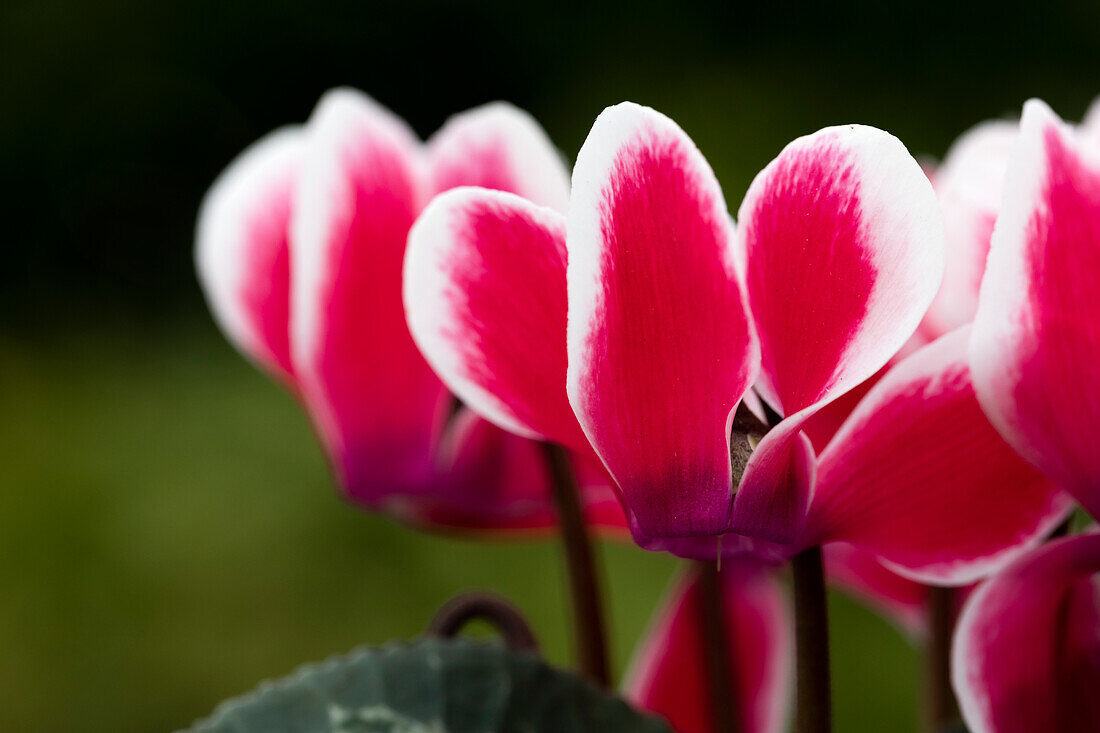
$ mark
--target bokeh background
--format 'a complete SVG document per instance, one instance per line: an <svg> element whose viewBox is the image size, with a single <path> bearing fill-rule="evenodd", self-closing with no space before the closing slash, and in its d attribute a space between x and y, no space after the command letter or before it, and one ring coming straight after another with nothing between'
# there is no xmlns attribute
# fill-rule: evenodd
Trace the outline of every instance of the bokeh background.
<svg viewBox="0 0 1100 733"><path fill-rule="evenodd" d="M592 2L539 6L521 3L262 1L8 0L0 6L0 163L5 191L0 299L0 730L170 731L208 713L217 701L300 664L368 642L416 635L442 600L465 587L490 587L513 596L531 617L552 659L568 659L560 569L555 546L544 542L485 544L417 534L339 502L307 423L289 396L247 365L219 336L201 300L190 262L195 211L207 184L240 149L275 126L304 120L322 90L342 83L360 87L404 117L426 138L451 113L494 99L507 99L532 112L571 158L600 109L625 98L654 106L677 119L709 157L735 209L752 176L791 138L829 124L861 122L892 130L917 154L940 157L956 134L982 119L1015 114L1026 97L1042 96L1067 118L1078 118L1100 87L1100 5L1093 3L808 3ZM832 598L837 731L910 731L916 728L920 656L899 633L869 612L839 596ZM626 546L606 546L616 661L622 669L676 563Z"/></svg>

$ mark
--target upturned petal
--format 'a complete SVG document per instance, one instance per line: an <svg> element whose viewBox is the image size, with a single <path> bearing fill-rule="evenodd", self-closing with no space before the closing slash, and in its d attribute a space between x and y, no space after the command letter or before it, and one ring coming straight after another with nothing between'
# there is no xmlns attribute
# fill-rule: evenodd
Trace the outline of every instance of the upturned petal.
<svg viewBox="0 0 1100 733"><path fill-rule="evenodd" d="M941 282L944 258L943 227L936 198L926 175L898 139L876 128L851 125L825 129L792 142L754 180L739 210L738 246L746 264L749 299L761 344L762 368L758 388L777 411L786 416L840 395L871 376L898 351L914 331Z"/></svg>
<svg viewBox="0 0 1100 733"><path fill-rule="evenodd" d="M1100 574L1100 534L1087 534L1053 541L1020 558L999 575L982 584L966 603L958 624L952 651L952 678L964 719L971 733L1090 733L1096 730L1100 715Z"/></svg>
<svg viewBox="0 0 1100 733"><path fill-rule="evenodd" d="M1024 106L1020 137L1008 168L1003 204L993 236L987 272L982 286L971 346L971 360L978 399L996 427L1021 454L1079 500L1095 516L1100 516L1100 457L1095 437L1100 431L1100 383L1096 379L1100 353L1100 195L1100 157L1080 144L1073 133L1043 103L1033 99Z"/></svg>
<svg viewBox="0 0 1100 733"><path fill-rule="evenodd" d="M501 427L524 437L552 440L583 452L591 452L566 397L566 257L564 217L553 210L539 207L515 195L478 188L461 188L439 195L425 210L410 234L404 289L408 324L425 357L453 392L469 406Z"/></svg>
<svg viewBox="0 0 1100 733"><path fill-rule="evenodd" d="M591 444L618 483L643 535L654 537L716 534L727 528L732 490L729 433L736 406L757 375L758 348L731 250L732 227L718 183L700 151L673 121L649 108L625 103L606 109L596 121L576 160L568 221L568 398Z"/></svg>
<svg viewBox="0 0 1100 733"><path fill-rule="evenodd" d="M199 278L212 311L225 334L242 353L284 381L293 381L289 336L289 297L290 279L288 233L293 193L302 157L302 132L298 127L279 129L250 146L219 176L204 199L199 213L196 237L196 262Z"/></svg>
<svg viewBox="0 0 1100 733"><path fill-rule="evenodd" d="M980 124L962 135L949 150L933 181L943 214L947 249L943 282L921 325L921 332L931 340L972 321L977 308L978 294L989 250L990 239L1000 204L1006 167L1019 129L1018 123L1005 121L993 121Z"/></svg>
<svg viewBox="0 0 1100 733"><path fill-rule="evenodd" d="M430 490L433 424L443 412L443 388L417 350L405 324L401 293L401 271L407 234L423 202L423 170L417 140L402 121L364 95L345 89L327 93L310 119L292 223L292 340L295 372L305 402L351 497L375 505L390 495Z"/></svg>
<svg viewBox="0 0 1100 733"><path fill-rule="evenodd" d="M429 141L427 154L432 182L432 193L438 193L461 186L475 186L514 193L536 204L549 207L564 213L567 207L570 187L569 174L561 156L537 122L527 113L507 103L495 102L452 116Z"/></svg>
<svg viewBox="0 0 1100 733"><path fill-rule="evenodd" d="M1072 509L1071 499L1020 458L994 430L975 399L967 361L968 329L962 328L921 349L888 372L865 397L820 457L817 481L805 538L807 542L847 541L877 555L892 568L912 578L936 585L961 585L991 574L1047 535Z"/></svg>
<svg viewBox="0 0 1100 733"><path fill-rule="evenodd" d="M777 733L784 730L790 690L792 643L792 623L786 599L774 576L757 566L733 563L722 568L720 579L728 648L726 652L735 688L730 693L739 724L737 730L747 733ZM676 580L635 655L624 685L624 692L633 702L666 718L677 733L708 733L713 730L710 697L706 669L699 580L685 574Z"/></svg>
<svg viewBox="0 0 1100 733"><path fill-rule="evenodd" d="M935 196L924 172L897 138L874 128L853 125L825 129L792 142L754 180L739 210L738 251L746 264L748 295L761 345L762 368L757 386L765 399L786 419L766 436L749 460L734 503L731 529L777 541L795 541L809 503L808 485L791 472L806 471L807 456L801 429L818 410L872 376L909 340L939 285L943 269L943 226Z"/></svg>

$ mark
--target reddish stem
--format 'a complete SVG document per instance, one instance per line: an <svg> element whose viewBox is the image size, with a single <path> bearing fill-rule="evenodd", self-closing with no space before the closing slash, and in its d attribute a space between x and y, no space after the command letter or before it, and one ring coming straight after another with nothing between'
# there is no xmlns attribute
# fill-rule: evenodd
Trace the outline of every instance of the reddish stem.
<svg viewBox="0 0 1100 733"><path fill-rule="evenodd" d="M957 719L958 711L950 680L950 656L955 617L954 601L955 595L953 588L929 587L927 610L929 623L929 636L926 665L927 683L928 715L930 730L934 732L943 730Z"/></svg>
<svg viewBox="0 0 1100 733"><path fill-rule="evenodd" d="M553 443L543 443L544 450L550 474L569 580L574 623L576 654L579 669L582 675L606 690L611 685L601 589L593 544L589 535L580 503L578 488L568 456L563 448Z"/></svg>
<svg viewBox="0 0 1100 733"><path fill-rule="evenodd" d="M739 733L739 722L735 671L731 663L730 652L730 639L726 624L726 616L719 569L716 561L698 561L695 566L699 585L699 605L701 629L701 640L706 668L710 707L714 733Z"/></svg>
<svg viewBox="0 0 1100 733"><path fill-rule="evenodd" d="M538 652L538 643L530 626L519 610L507 600L494 594L476 591L471 591L454 597L448 601L439 609L429 625L428 634L448 638L455 637L467 623L476 619L481 619L493 625L501 634L506 644L510 649L522 651Z"/></svg>
<svg viewBox="0 0 1100 733"><path fill-rule="evenodd" d="M792 561L795 608L797 668L796 677L796 733L831 733L832 723L827 601L825 591L821 547L812 547L797 554Z"/></svg>

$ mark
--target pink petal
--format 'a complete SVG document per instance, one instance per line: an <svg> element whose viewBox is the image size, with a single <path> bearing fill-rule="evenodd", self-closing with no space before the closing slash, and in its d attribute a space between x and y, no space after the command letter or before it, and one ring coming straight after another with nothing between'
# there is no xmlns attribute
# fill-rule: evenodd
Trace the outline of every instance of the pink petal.
<svg viewBox="0 0 1100 733"><path fill-rule="evenodd" d="M848 126L825 129L792 142L755 178L740 208L739 250L746 263L748 292L761 345L762 369L757 386L763 398L787 418L766 436L749 461L735 500L731 529L781 542L794 542L809 502L808 483L791 471L805 471L807 456L800 430L819 409L872 376L912 335L938 287L943 268L942 223L934 193L923 171L897 138L872 127Z"/></svg>
<svg viewBox="0 0 1100 733"><path fill-rule="evenodd" d="M922 636L926 633L927 619L926 615L928 590L927 586L895 573L880 562L870 553L846 543L830 543L823 548L826 572L830 583L838 586L876 609L912 637Z"/></svg>
<svg viewBox="0 0 1100 733"><path fill-rule="evenodd" d="M288 235L292 194L300 165L303 143L299 128L285 128L273 132L243 151L218 178L201 204L196 236L196 263L200 280L211 308L223 331L235 346L262 367L287 382L293 381L289 341L289 262Z"/></svg>
<svg viewBox="0 0 1100 733"><path fill-rule="evenodd" d="M809 418L803 426L803 430L818 453L824 450L843 423L871 388L895 365L943 334L938 334L933 338L928 338L922 331L922 327L910 337L898 352L894 354L888 362L873 375L834 400L818 408Z"/></svg>
<svg viewBox="0 0 1100 733"><path fill-rule="evenodd" d="M636 518L627 510L627 521L631 536L635 544L645 550L668 553L686 559L710 561L741 560L749 559L766 565L779 566L790 560L801 548L792 544L777 543L728 531L718 535L695 535L678 537L658 536L649 536L640 528Z"/></svg>
<svg viewBox="0 0 1100 733"><path fill-rule="evenodd" d="M566 397L566 258L564 217L551 209L539 207L515 195L478 188L460 188L440 195L427 207L410 234L405 274L405 302L409 326L423 354L453 392L475 411L508 430L524 437L550 439L583 452L591 451Z"/></svg>
<svg viewBox="0 0 1100 733"><path fill-rule="evenodd" d="M898 364L869 392L820 457L817 480L805 541L847 541L875 554L894 569L910 577L931 584L958 586L992 573L1048 534L1071 511L1070 499L1019 458L988 423L975 398L967 363L967 328L947 335Z"/></svg>
<svg viewBox="0 0 1100 733"><path fill-rule="evenodd" d="M870 390L889 370L892 365L888 364L862 383L817 411L804 425L804 431L810 440L815 450L819 453L823 451L847 419Z"/></svg>
<svg viewBox="0 0 1100 733"><path fill-rule="evenodd" d="M335 463L346 490L357 499L375 505L392 495L430 490L433 426L444 410L442 386L418 352L407 330L401 299L401 270L408 231L423 201L423 176L417 141L403 122L368 98L349 89L326 93L308 123L306 147L292 224L292 338L295 370L306 404Z"/></svg>
<svg viewBox="0 0 1100 733"><path fill-rule="evenodd" d="M550 530L556 523L545 460L537 444L509 434L481 418L469 409L461 408L444 430L436 452L438 475L433 478L431 492L390 497L384 506L389 513L412 524L448 529L513 531Z"/></svg>
<svg viewBox="0 0 1100 733"><path fill-rule="evenodd" d="M947 254L943 282L922 323L922 332L931 340L972 321L977 308L978 293L989 249L989 244L1000 203L1008 160L1019 129L1016 123L1001 121L981 123L960 137L952 146L934 180L936 193L942 209L946 236Z"/></svg>
<svg viewBox="0 0 1100 733"><path fill-rule="evenodd" d="M792 624L786 599L773 575L756 566L733 563L722 568L721 577L731 672L736 684L734 703L742 733L777 733L784 729L790 689L792 642ZM708 733L713 730L701 625L699 583L693 577L683 576L676 580L646 637L637 649L624 686L625 695L636 704L666 718L677 733Z"/></svg>
<svg viewBox="0 0 1100 733"><path fill-rule="evenodd" d="M391 514L412 524L440 529L530 535L534 531L550 532L557 526L557 514L552 500L545 455L538 444L503 431L466 408L461 408L443 433L436 455L437 474L432 483L432 491L421 495L394 496L387 500L386 508ZM582 505L589 525L605 538L621 539L627 536L626 520L613 488L602 469L590 467L584 458L574 457L573 462L579 479Z"/></svg>
<svg viewBox="0 0 1100 733"><path fill-rule="evenodd" d="M1100 351L1100 164L1093 151L1084 151L1072 132L1041 102L1034 100L1025 104L1020 137L1006 176L1004 204L996 228L974 328L971 359L976 389L983 408L999 431L1025 457L1084 504L1094 516L1100 516L1100 454L1095 445L1100 429L1100 382L1096 380Z"/></svg>
<svg viewBox="0 0 1100 733"><path fill-rule="evenodd" d="M527 113L507 103L497 101L451 117L428 142L428 156L432 174L433 193L439 193L455 187L469 185L515 193L539 205L553 208L563 213L567 209L570 188L569 175L562 158L538 123Z"/></svg>
<svg viewBox="0 0 1100 733"><path fill-rule="evenodd" d="M874 128L852 125L825 129L790 143L754 180L739 210L739 247L746 262L749 299L761 343L762 369L758 386L767 400L785 417L840 395L874 374L911 336L939 286L943 270L943 229L937 201L926 175L901 143L895 137Z"/></svg>
<svg viewBox="0 0 1100 733"><path fill-rule="evenodd" d="M918 330L889 361L886 365L869 378L836 399L817 410L807 421L803 428L804 432L810 439L814 448L818 453L822 452L842 425L874 385L895 365L925 346L930 342Z"/></svg>
<svg viewBox="0 0 1100 733"><path fill-rule="evenodd" d="M782 421L763 438L749 459L745 471L734 499L730 525L732 531L779 543L794 543L801 531L812 495L816 471L815 453L811 441L800 429L817 408L810 408Z"/></svg>
<svg viewBox="0 0 1100 733"><path fill-rule="evenodd" d="M618 483L643 535L658 537L717 534L727 528L732 489L728 434L735 408L756 377L758 348L732 258L731 225L717 181L699 150L675 123L651 109L625 103L604 110L577 156L568 222L568 395L588 439Z"/></svg>
<svg viewBox="0 0 1100 733"><path fill-rule="evenodd" d="M998 575L980 586L965 606L957 628L952 655L952 677L963 716L972 733L1033 733L1040 730L1055 733L1087 733L1096 731L1100 715L1100 578L1100 535L1089 534L1055 540L1023 556Z"/></svg>

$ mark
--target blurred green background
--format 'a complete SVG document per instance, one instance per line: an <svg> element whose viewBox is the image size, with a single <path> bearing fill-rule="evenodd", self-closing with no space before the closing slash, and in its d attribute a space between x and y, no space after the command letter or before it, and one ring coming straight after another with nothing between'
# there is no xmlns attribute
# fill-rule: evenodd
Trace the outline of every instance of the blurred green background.
<svg viewBox="0 0 1100 733"><path fill-rule="evenodd" d="M418 634L439 602L463 588L489 587L510 595L528 612L554 661L568 659L560 569L555 546L545 543L480 544L414 533L339 502L305 420L289 396L252 369L222 341L201 302L190 261L195 210L206 186L235 153L271 128L304 119L323 89L345 83L366 90L428 136L449 114L492 99L505 98L531 111L570 156L603 106L626 99L653 105L677 119L711 160L734 209L754 173L791 138L831 123L862 122L890 129L916 153L939 157L959 131L985 118L1014 114L1028 96L1042 96L1067 118L1078 118L1100 87L1100 5L1083 3L917 3L773 4L624 2L533 5L493 1L470 6L442 2L358 3L8 0L0 10L0 167L5 179L5 262L0 279L0 730L168 731L186 724L257 681L359 644ZM837 730L843 732L916 730L920 657L896 631L842 597L833 599ZM676 563L626 546L607 546L616 664L624 665Z"/></svg>

